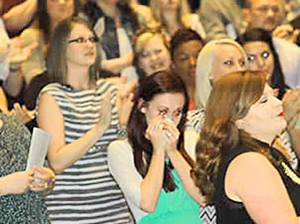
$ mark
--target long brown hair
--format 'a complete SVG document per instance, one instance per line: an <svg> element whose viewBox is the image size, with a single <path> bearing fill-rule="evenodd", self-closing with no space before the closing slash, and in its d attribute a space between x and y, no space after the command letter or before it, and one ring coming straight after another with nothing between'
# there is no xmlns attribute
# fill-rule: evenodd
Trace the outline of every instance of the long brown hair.
<svg viewBox="0 0 300 224"><path fill-rule="evenodd" d="M86 21L77 17L72 17L74 18L69 18L62 21L57 25L51 38L50 45L47 57L47 73L49 82L57 82L63 85L67 85L67 63L66 54L68 43L68 39L70 35L72 30L76 24L82 24L88 28L88 25ZM90 67L89 72L91 82L95 82L99 77L100 63L100 47L97 43L97 53L96 58L94 64ZM91 31L96 38L96 35L92 29Z"/></svg>
<svg viewBox="0 0 300 224"><path fill-rule="evenodd" d="M214 180L216 179L219 165L223 157L228 154L230 149L236 147L239 142L251 148L255 151L264 154L272 163L272 160L268 149L262 147L246 132L236 126L236 121L246 116L251 106L258 101L263 93L266 82L265 77L261 72L253 72L247 71L245 72L237 72L221 77L214 86L208 101L206 117L199 141L197 145L197 159L198 167L194 173L197 185L206 197L206 201L209 205L213 203L214 191Z"/></svg>
<svg viewBox="0 0 300 224"><path fill-rule="evenodd" d="M182 154L185 159L187 159L183 147L183 135L189 102L189 98L184 84L181 78L170 71L161 71L147 77L141 82L134 100L134 104L127 124L128 140L133 149L135 167L142 177L146 177L153 152L153 148L151 143L145 136L147 125L145 114L142 113L139 103L140 99L144 100L144 105L141 107L146 107L149 102L157 95L167 93L181 93L184 95L185 101L180 122L177 127L180 132L177 148ZM176 188L171 171L172 166L165 164L164 174L163 187L166 192L172 191Z"/></svg>

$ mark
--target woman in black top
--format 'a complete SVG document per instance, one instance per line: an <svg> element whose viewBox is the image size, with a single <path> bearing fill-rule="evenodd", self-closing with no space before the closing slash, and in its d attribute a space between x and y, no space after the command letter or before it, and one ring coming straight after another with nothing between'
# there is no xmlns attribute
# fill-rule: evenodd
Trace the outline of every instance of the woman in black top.
<svg viewBox="0 0 300 224"><path fill-rule="evenodd" d="M246 72L228 74L219 79L215 85L209 99L205 121L197 148L197 161L199 165L194 174L197 184L207 199L207 204L215 204L217 213L217 223L228 223L232 224L239 223L278 224L287 223L291 224L300 223L300 180L290 167L286 159L280 151L271 147L273 140L286 126L286 122L283 116L283 110L281 102L275 97L272 89L267 85L263 74L259 72Z"/></svg>

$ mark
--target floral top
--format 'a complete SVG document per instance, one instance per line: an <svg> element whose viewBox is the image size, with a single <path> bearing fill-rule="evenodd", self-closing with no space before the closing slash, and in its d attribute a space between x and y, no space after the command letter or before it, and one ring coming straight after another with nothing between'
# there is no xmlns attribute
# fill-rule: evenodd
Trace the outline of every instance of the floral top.
<svg viewBox="0 0 300 224"><path fill-rule="evenodd" d="M16 120L14 117L0 113L0 120L2 120L3 124L0 128L0 177L3 177L12 173L26 170L27 159L30 143L31 134L24 125ZM29 192L24 194L0 196L0 223L30 223L40 224L49 223L46 207L42 196L38 193L29 191Z"/></svg>

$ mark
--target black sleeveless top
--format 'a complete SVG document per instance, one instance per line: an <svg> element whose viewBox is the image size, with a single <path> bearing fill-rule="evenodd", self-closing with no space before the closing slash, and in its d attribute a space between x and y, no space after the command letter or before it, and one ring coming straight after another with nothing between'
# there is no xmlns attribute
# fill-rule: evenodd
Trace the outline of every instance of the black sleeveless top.
<svg viewBox="0 0 300 224"><path fill-rule="evenodd" d="M241 144L238 145L238 146L230 150L228 154L224 157L223 157L219 167L218 175L215 181L215 185L214 202L216 208L217 218L217 224L252 224L256 223L251 219L244 206L243 203L234 201L227 197L224 186L226 172L231 161L239 155L244 153L253 151L253 150ZM278 166L274 166L279 173L283 181L298 216L300 215L300 185L293 181L290 177L285 174L285 170L283 166L279 164ZM283 161L292 170L293 170L289 165L288 161L285 158L277 149L268 146L270 145L260 142L259 143L262 147L270 149L270 153L276 161Z"/></svg>

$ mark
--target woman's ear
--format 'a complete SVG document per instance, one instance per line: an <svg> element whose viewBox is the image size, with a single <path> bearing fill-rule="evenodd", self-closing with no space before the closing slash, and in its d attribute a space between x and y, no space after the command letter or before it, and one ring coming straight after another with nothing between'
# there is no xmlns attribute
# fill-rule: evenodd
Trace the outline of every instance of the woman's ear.
<svg viewBox="0 0 300 224"><path fill-rule="evenodd" d="M246 128L246 122L242 119L238 120L235 122L235 123L238 129L243 130Z"/></svg>
<svg viewBox="0 0 300 224"><path fill-rule="evenodd" d="M147 107L146 103L143 99L139 99L138 106L139 111L144 114L147 112Z"/></svg>

